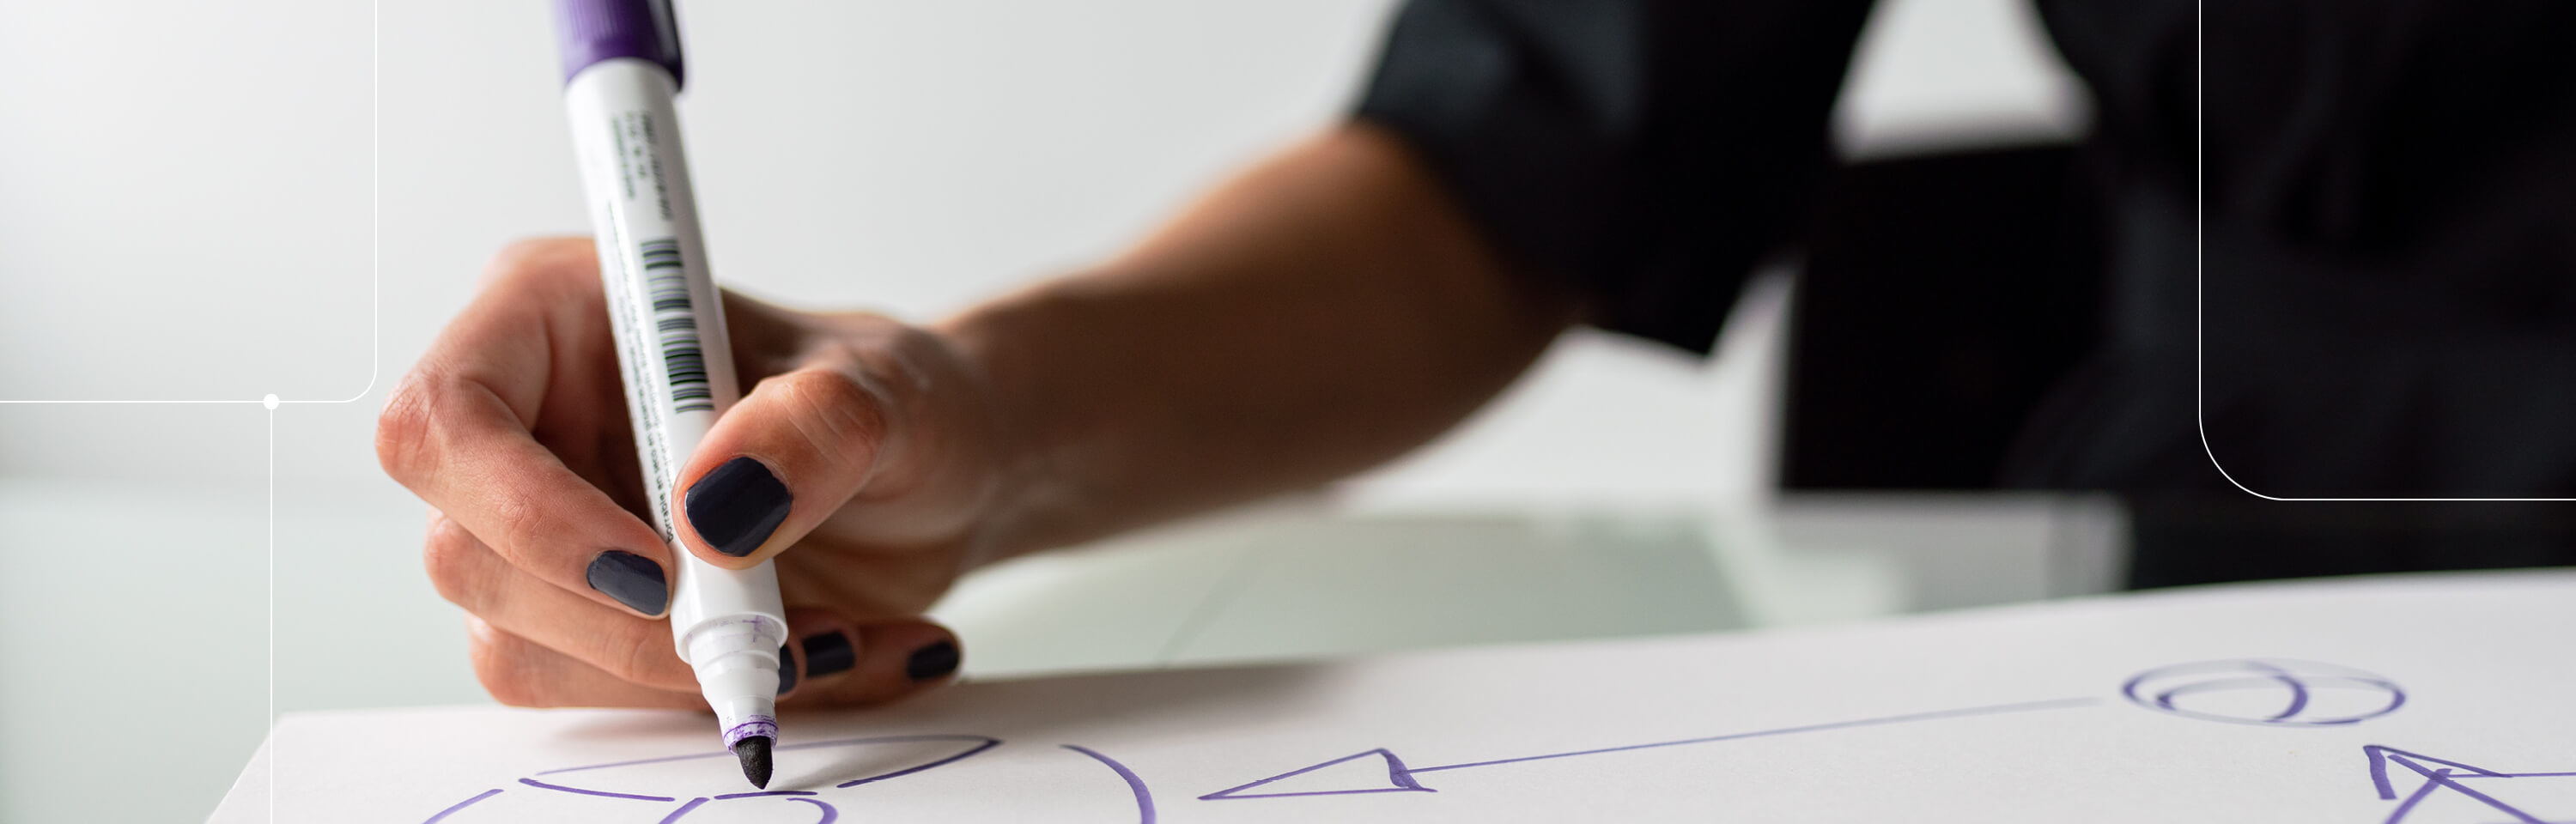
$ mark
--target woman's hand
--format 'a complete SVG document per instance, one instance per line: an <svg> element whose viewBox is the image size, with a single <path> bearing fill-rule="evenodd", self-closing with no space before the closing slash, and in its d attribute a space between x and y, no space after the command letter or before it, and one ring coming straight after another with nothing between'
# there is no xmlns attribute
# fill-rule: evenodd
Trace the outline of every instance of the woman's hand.
<svg viewBox="0 0 2576 824"><path fill-rule="evenodd" d="M675 560L650 525L593 246L585 237L515 243L493 262L482 293L450 324L392 396L379 423L377 450L385 471L432 505L425 562L440 593L467 611L475 672L496 700L522 706L703 707L691 669L676 656L665 616ZM947 678L960 660L953 634L918 617L961 573L991 558L991 514L1007 491L1003 426L993 417L983 380L939 335L871 314L801 314L728 294L724 307L744 396L715 426L679 474L678 528L686 549L712 564L740 569L774 558L791 628L788 707L888 701Z"/></svg>
<svg viewBox="0 0 2576 824"><path fill-rule="evenodd" d="M869 315L805 315L730 297L725 304L738 375L752 384L679 472L680 542L707 562L736 568L775 558L801 667L789 704L865 703L897 697L954 671L954 637L917 617L964 570L1009 554L1080 543L1154 522L1333 481L1418 446L1463 418L1517 376L1585 307L1575 291L1507 268L1428 168L1390 131L1353 122L1250 168L1118 259L984 303L928 330ZM690 671L676 657L662 614L673 560L639 513L646 511L591 242L562 238L519 244L499 257L485 291L444 333L390 401L379 428L379 455L388 472L434 506L427 561L441 592L473 614L474 657L485 686L505 703L538 705L701 706Z"/></svg>

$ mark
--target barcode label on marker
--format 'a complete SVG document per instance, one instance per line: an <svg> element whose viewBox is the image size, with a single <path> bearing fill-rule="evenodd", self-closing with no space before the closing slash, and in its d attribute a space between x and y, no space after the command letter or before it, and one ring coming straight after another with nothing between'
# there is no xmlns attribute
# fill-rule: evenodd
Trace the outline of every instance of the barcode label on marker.
<svg viewBox="0 0 2576 824"><path fill-rule="evenodd" d="M677 239L665 238L640 243L641 259L653 318L675 412L713 411L712 394L682 257Z"/></svg>

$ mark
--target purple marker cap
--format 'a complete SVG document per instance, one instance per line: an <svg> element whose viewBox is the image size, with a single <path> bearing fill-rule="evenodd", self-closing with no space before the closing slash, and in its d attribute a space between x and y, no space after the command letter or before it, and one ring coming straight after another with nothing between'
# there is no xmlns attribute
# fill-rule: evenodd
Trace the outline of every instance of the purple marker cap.
<svg viewBox="0 0 2576 824"><path fill-rule="evenodd" d="M593 64L616 58L636 58L654 62L669 71L677 87L683 79L682 53L671 0L556 0L558 29L566 81Z"/></svg>

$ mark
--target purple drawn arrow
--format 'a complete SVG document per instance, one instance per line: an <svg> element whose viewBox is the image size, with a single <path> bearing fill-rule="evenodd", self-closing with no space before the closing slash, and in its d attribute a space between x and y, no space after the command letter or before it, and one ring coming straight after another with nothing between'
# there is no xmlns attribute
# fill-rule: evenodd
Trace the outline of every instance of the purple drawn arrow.
<svg viewBox="0 0 2576 824"><path fill-rule="evenodd" d="M2089 706L2100 703L2094 698L2072 698L1985 706L1808 725L1648 743L1422 767L1408 767L1400 757L1385 748L1373 749L1307 766L1200 796L1199 800L1230 800L1403 792L1437 792L1422 785L1416 777L1427 773L1666 747L1953 718ZM1349 788L1287 792L1254 792L1261 787L1289 778L1372 756L1379 758L1385 767L1385 784Z"/></svg>
<svg viewBox="0 0 2576 824"><path fill-rule="evenodd" d="M2576 777L2576 772L2530 772L2510 773L2491 770L2451 760L2427 756L2378 745L2366 745L2364 749L2373 783L2381 800L2398 800L2398 793L2390 778L2389 765L2395 763L2425 780L2392 811L2384 824L2399 824L2423 801L2437 791L2447 790L2477 801L2524 824L2547 824L2544 820L2521 810L2506 802L2460 783L2465 780L2557 777Z"/></svg>

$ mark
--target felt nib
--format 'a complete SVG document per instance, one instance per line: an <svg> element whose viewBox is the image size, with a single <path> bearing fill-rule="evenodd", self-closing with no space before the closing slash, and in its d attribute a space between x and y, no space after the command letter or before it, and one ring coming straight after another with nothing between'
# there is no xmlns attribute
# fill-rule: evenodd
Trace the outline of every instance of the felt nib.
<svg viewBox="0 0 2576 824"><path fill-rule="evenodd" d="M753 736L744 738L732 745L731 749L737 755L746 778L757 788L765 789L772 776L772 765L771 761L772 739L765 736Z"/></svg>

